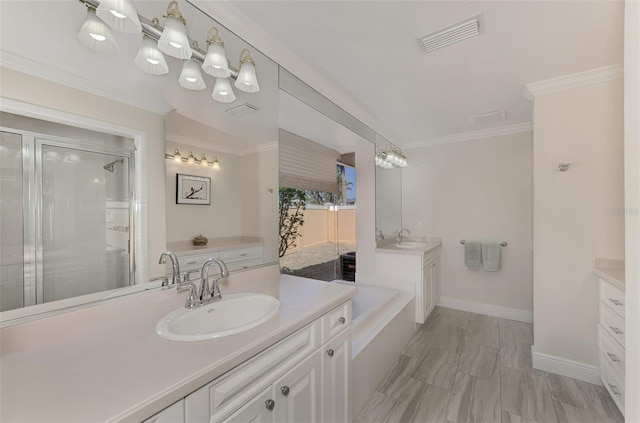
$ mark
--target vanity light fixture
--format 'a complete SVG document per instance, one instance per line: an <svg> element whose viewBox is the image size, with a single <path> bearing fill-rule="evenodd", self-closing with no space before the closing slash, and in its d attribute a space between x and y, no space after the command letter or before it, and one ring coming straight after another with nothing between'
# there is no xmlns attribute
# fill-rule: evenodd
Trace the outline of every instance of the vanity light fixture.
<svg viewBox="0 0 640 423"><path fill-rule="evenodd" d="M243 49L240 54L239 69L239 73L235 83L236 88L237 88L244 92L251 93L259 92L260 89L258 83L255 68L255 63L250 54L249 49ZM246 53L246 56L242 56Z"/></svg>
<svg viewBox="0 0 640 423"><path fill-rule="evenodd" d="M158 48L164 53L182 60L190 59L192 55L190 44L186 31L186 21L182 15L176 0L172 0L169 4L167 10L165 26L158 42Z"/></svg>
<svg viewBox="0 0 640 423"><path fill-rule="evenodd" d="M101 1L96 10L96 15L114 29L127 33L141 33L142 29L137 12L132 0L101 0Z"/></svg>
<svg viewBox="0 0 640 423"><path fill-rule="evenodd" d="M192 90L202 90L206 88L198 63L192 60L188 60L183 63L182 71L179 78L179 82L181 86L187 89Z"/></svg>
<svg viewBox="0 0 640 423"><path fill-rule="evenodd" d="M86 19L77 33L77 37L82 45L98 53L114 55L118 53L119 49L112 32L109 26L96 15L96 9L88 6Z"/></svg>
<svg viewBox="0 0 640 423"><path fill-rule="evenodd" d="M231 84L227 78L216 78L216 80L212 94L213 99L219 102L224 103L229 103L235 101L236 97L233 91Z"/></svg>
<svg viewBox="0 0 640 423"><path fill-rule="evenodd" d="M173 155L165 154L165 159L174 161L177 163L186 163L192 165L198 165L204 168L211 166L213 170L220 170L220 163L215 156L211 162L207 161L205 154L201 154L201 158L198 160L191 150L186 158L181 155L178 148L176 148Z"/></svg>
<svg viewBox="0 0 640 423"><path fill-rule="evenodd" d="M404 153L400 150L392 146L388 146L383 149L376 149L375 160L375 165L384 169L390 169L394 167L403 168L408 166L408 162L406 157Z"/></svg>
<svg viewBox="0 0 640 423"><path fill-rule="evenodd" d="M217 78L228 78L231 74L224 49L224 43L219 35L218 29L214 27L211 27L207 36L207 52L202 67L205 73Z"/></svg>
<svg viewBox="0 0 640 423"><path fill-rule="evenodd" d="M141 46L135 59L135 63L137 67L146 72L155 75L162 75L168 73L169 69L165 58L162 52L157 47L157 42L145 35L143 38Z"/></svg>

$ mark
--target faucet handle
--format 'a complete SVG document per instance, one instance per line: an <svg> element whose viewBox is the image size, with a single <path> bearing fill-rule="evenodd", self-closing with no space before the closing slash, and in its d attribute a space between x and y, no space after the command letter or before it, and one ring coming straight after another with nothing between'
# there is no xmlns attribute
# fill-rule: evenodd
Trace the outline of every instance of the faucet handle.
<svg viewBox="0 0 640 423"><path fill-rule="evenodd" d="M159 277L155 277L150 279L149 282L162 281L161 286L164 287L168 287L169 285L169 280L167 276L161 276Z"/></svg>
<svg viewBox="0 0 640 423"><path fill-rule="evenodd" d="M182 280L184 281L182 282L187 282L191 281L191 275L194 273L200 273L200 270L198 269L194 269L189 271L184 272Z"/></svg>
<svg viewBox="0 0 640 423"><path fill-rule="evenodd" d="M184 282L178 285L182 285L182 286L190 289L190 291L185 304L185 308L191 309L200 306L200 303L197 294L197 288L193 282Z"/></svg>

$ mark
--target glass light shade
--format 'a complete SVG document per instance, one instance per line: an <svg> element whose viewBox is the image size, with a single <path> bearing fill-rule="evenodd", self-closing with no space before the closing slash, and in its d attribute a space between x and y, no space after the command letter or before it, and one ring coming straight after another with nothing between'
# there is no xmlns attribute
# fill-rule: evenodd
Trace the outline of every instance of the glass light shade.
<svg viewBox="0 0 640 423"><path fill-rule="evenodd" d="M182 70L179 78L179 82L181 86L187 89L192 90L202 90L206 88L206 85L204 81L198 65L195 61L188 60L184 62Z"/></svg>
<svg viewBox="0 0 640 423"><path fill-rule="evenodd" d="M200 160L200 165L205 168L208 167L208 163L205 155L203 153Z"/></svg>
<svg viewBox="0 0 640 423"><path fill-rule="evenodd" d="M176 58L184 60L191 58L192 52L184 24L180 19L173 17L168 17L166 20L163 32L158 42L158 48L164 53Z"/></svg>
<svg viewBox="0 0 640 423"><path fill-rule="evenodd" d="M190 150L187 159L187 163L191 165L195 164L195 158L192 153Z"/></svg>
<svg viewBox="0 0 640 423"><path fill-rule="evenodd" d="M214 157L214 158L212 162L212 166L214 170L220 170L220 164L217 158L218 157Z"/></svg>
<svg viewBox="0 0 640 423"><path fill-rule="evenodd" d="M220 78L228 78L231 74L228 65L224 48L220 43L213 42L208 45L208 47L206 56L201 68L209 75Z"/></svg>
<svg viewBox="0 0 640 423"><path fill-rule="evenodd" d="M105 54L115 54L119 53L119 49L112 32L109 26L97 17L95 9L89 8L87 10L87 17L76 35L82 45L98 53Z"/></svg>
<svg viewBox="0 0 640 423"><path fill-rule="evenodd" d="M213 99L222 103L229 103L235 101L236 97L233 91L231 84L227 78L216 78L216 80L212 94Z"/></svg>
<svg viewBox="0 0 640 423"><path fill-rule="evenodd" d="M173 160L176 162L180 163L182 161L182 157L178 149L175 149Z"/></svg>
<svg viewBox="0 0 640 423"><path fill-rule="evenodd" d="M95 11L98 17L115 29L127 33L141 33L142 29L135 6L131 0L102 0Z"/></svg>
<svg viewBox="0 0 640 423"><path fill-rule="evenodd" d="M239 72L238 77L235 83L235 87L244 92L251 93L257 93L260 89L259 87L254 64L245 61L241 65Z"/></svg>
<svg viewBox="0 0 640 423"><path fill-rule="evenodd" d="M135 60L136 66L145 72L156 75L162 75L168 73L169 69L163 53L158 49L156 41L147 37L143 37L142 43Z"/></svg>

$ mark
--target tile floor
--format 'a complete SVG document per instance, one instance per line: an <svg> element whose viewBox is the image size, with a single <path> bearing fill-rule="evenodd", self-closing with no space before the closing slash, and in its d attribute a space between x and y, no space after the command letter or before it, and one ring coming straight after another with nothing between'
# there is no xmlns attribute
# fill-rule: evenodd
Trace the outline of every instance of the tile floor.
<svg viewBox="0 0 640 423"><path fill-rule="evenodd" d="M427 321L413 337L357 418L356 422L368 423L403 422L432 423L438 422L527 423L578 423L623 422L624 420L604 387L533 369L531 355L533 332L530 324L450 309L437 307Z"/></svg>

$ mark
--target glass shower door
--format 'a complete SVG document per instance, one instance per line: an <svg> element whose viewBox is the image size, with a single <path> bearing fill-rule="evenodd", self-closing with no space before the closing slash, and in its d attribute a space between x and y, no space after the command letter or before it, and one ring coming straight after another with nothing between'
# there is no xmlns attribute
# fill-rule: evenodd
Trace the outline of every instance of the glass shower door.
<svg viewBox="0 0 640 423"><path fill-rule="evenodd" d="M36 146L40 176L37 180L41 197L40 212L41 231L38 246L40 253L37 282L37 303L44 303L128 286L130 282L130 198L129 157L98 151L81 150L73 146L37 139Z"/></svg>

